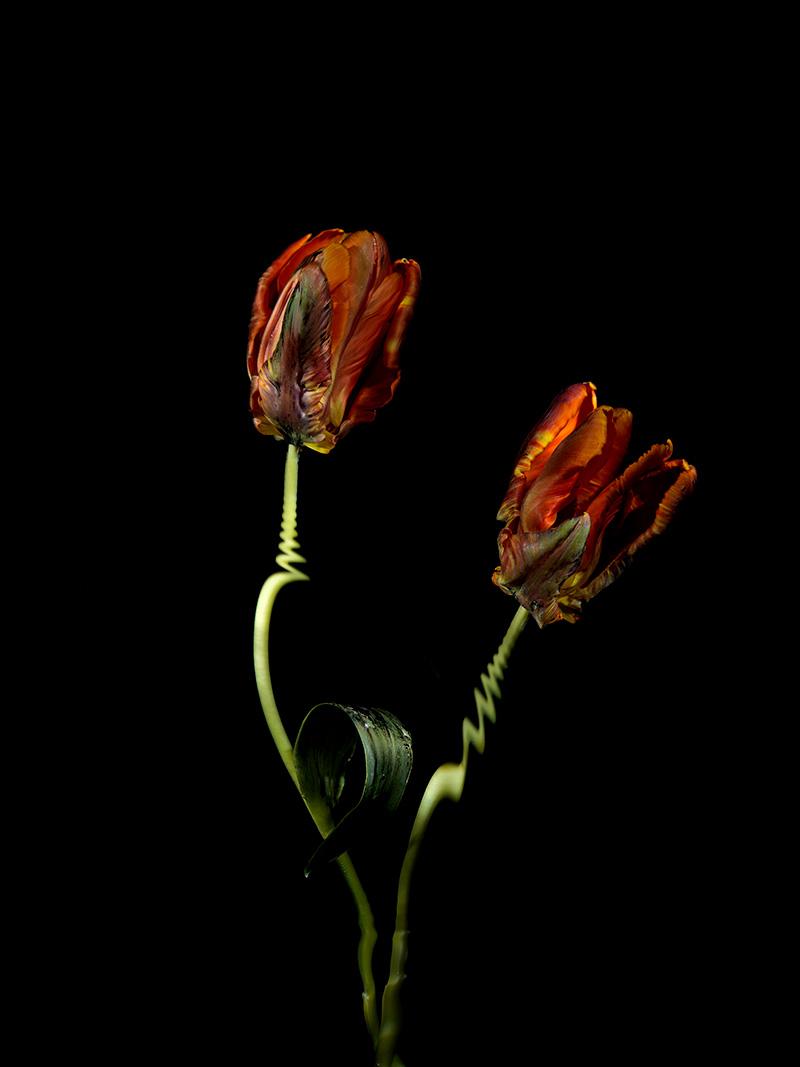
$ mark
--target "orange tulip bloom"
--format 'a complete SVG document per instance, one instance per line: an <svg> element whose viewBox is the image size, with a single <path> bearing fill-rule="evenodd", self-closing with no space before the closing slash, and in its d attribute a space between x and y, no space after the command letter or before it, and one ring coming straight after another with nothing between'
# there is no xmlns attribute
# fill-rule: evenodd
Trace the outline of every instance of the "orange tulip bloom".
<svg viewBox="0 0 800 1067"><path fill-rule="evenodd" d="M595 385L585 382L568 387L555 400L525 442L497 518L506 523L498 538L501 563L494 573L493 582L524 605L541 627L561 619L575 622L584 603L613 581L640 547L667 527L680 500L695 487L696 469L680 459L672 459L672 442L656 445L615 478L630 439L632 418L628 410L596 405Z"/></svg>
<svg viewBox="0 0 800 1067"><path fill-rule="evenodd" d="M404 259L391 263L384 238L367 230L349 233L336 229L305 237L291 245L262 276L257 289L250 326L248 368L251 378L251 409L258 431L326 453L357 423L374 420L377 410L389 402L399 379L398 353L417 295L421 270L415 261Z"/></svg>

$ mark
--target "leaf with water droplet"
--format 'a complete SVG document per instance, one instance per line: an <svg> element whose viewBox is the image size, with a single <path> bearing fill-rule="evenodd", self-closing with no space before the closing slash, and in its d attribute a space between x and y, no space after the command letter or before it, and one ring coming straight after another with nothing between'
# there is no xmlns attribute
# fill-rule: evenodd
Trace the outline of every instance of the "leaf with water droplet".
<svg viewBox="0 0 800 1067"><path fill-rule="evenodd" d="M312 708L302 723L293 749L300 790L310 810L323 814L323 821L331 823L333 827L309 861L305 872L307 876L324 863L334 859L349 849L354 841L374 830L384 815L398 808L409 778L413 759L411 737L396 717L380 709L324 702Z"/></svg>

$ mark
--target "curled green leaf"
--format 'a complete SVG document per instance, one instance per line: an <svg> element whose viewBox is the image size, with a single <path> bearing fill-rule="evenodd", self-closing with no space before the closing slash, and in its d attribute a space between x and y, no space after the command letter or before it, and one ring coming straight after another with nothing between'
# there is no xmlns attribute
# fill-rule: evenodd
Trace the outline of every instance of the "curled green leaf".
<svg viewBox="0 0 800 1067"><path fill-rule="evenodd" d="M307 876L316 868L342 854L382 816L398 808L410 775L413 757L410 734L394 716L380 709L323 702L311 709L301 725L294 748L294 756L300 790L310 809L322 815L333 827L309 861L305 872Z"/></svg>

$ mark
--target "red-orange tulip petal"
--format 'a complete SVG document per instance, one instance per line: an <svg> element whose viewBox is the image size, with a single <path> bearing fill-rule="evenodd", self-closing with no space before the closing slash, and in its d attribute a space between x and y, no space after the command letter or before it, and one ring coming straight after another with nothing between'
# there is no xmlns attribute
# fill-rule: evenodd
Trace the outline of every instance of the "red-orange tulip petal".
<svg viewBox="0 0 800 1067"><path fill-rule="evenodd" d="M684 460L662 460L656 467L651 457L661 451L665 446L655 446L622 475L622 504L615 523L601 534L601 547L596 565L573 594L578 600L585 601L595 596L619 576L639 549L654 537L663 532L673 517L678 504L695 486L697 474L696 469Z"/></svg>
<svg viewBox="0 0 800 1067"><path fill-rule="evenodd" d="M579 574L572 581L584 580L597 571L603 536L607 528L615 520L623 505L625 490L636 478L661 467L669 460L672 454L672 443L668 442L661 445L655 445L637 461L629 465L620 477L609 483L603 491L591 502L586 510L591 520L591 528Z"/></svg>
<svg viewBox="0 0 800 1067"><path fill-rule="evenodd" d="M367 369L359 385L340 430L341 437L356 424L373 420L378 410L387 404L391 399L400 377L399 350L417 299L421 275L419 264L415 260L403 259L395 261L394 269L403 282L402 294L387 327L381 353Z"/></svg>
<svg viewBox="0 0 800 1067"><path fill-rule="evenodd" d="M349 355L351 339L368 305L372 292L380 285L387 270L388 252L383 238L368 231L360 231L349 235L339 244L331 244L320 254L320 263L328 278L333 307L332 350L332 373L338 377L341 362Z"/></svg>
<svg viewBox="0 0 800 1067"><path fill-rule="evenodd" d="M303 260L343 231L338 229L325 231L313 238L308 234L291 244L270 266L261 277L258 284L253 306L250 325L247 367L251 377L257 373L256 359L263 330L267 323L286 283L278 280L284 267L289 267L288 278Z"/></svg>
<svg viewBox="0 0 800 1067"><path fill-rule="evenodd" d="M373 293L338 365L330 403L330 416L332 423L340 425L344 420L347 400L355 388L374 349L401 299L403 290L403 279L399 273L393 273L383 280Z"/></svg>
<svg viewBox="0 0 800 1067"><path fill-rule="evenodd" d="M396 366L398 361L399 348L405 333L418 296L421 274L419 264L412 259L405 259L396 260L394 266L395 270L400 273L404 281L403 296L389 325L383 348L383 355L384 361L387 365Z"/></svg>
<svg viewBox="0 0 800 1067"><path fill-rule="evenodd" d="M263 351L259 353L258 392L263 415L286 436L299 436L313 440L319 439L325 429L320 420L326 391L330 383L330 298L325 275L317 263L311 262L296 273L282 294L273 317L275 321L269 333L264 336Z"/></svg>
<svg viewBox="0 0 800 1067"><path fill-rule="evenodd" d="M631 430L631 414L625 409L616 409L604 406L593 411L586 420L564 439L552 453L540 474L533 482L521 501L521 528L526 531L545 530L552 526L561 511L569 506L572 513L584 509L586 501L596 495L609 478L615 474L629 442Z"/></svg>
<svg viewBox="0 0 800 1067"><path fill-rule="evenodd" d="M632 430L632 415L629 410L622 408L608 408L608 420L606 441L600 453L594 459L589 461L580 475L574 490L574 513L584 512L595 498L615 476L623 460L629 444Z"/></svg>
<svg viewBox="0 0 800 1067"><path fill-rule="evenodd" d="M250 409L257 431L262 434L275 436L279 438L283 436L279 428L272 423L263 413L260 396L259 385L259 378L254 376L251 380L250 397Z"/></svg>
<svg viewBox="0 0 800 1067"><path fill-rule="evenodd" d="M507 522L519 515L521 501L527 487L538 477L551 455L563 440L588 418L596 406L596 388L592 382L584 382L570 386L556 397L546 412L525 440L516 463L512 479L497 516L500 521Z"/></svg>
<svg viewBox="0 0 800 1067"><path fill-rule="evenodd" d="M287 285L291 277L310 257L331 244L341 243L345 236L345 232L340 229L330 229L321 232L312 238L302 247L297 249L293 255L285 261L276 277L276 284L278 293Z"/></svg>
<svg viewBox="0 0 800 1067"><path fill-rule="evenodd" d="M260 338L260 333L270 316L276 301L274 294L276 286L276 276L283 266L297 250L306 244L312 235L308 234L291 244L268 268L259 280L252 310L249 339L248 354L248 370L252 377L256 372L255 359L257 352L256 340Z"/></svg>

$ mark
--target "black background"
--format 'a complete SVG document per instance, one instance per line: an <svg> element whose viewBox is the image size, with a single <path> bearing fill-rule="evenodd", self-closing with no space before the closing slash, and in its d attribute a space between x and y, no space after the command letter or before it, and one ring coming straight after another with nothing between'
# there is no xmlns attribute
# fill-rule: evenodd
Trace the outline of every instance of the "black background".
<svg viewBox="0 0 800 1067"><path fill-rule="evenodd" d="M393 402L324 457L305 452L300 469L300 537L312 580L282 592L275 615L272 670L289 734L320 699L375 703L396 713L415 735L415 767L405 804L384 835L353 850L378 918L377 980L386 974L395 882L415 805L432 768L459 755L461 716L472 713L472 687L506 629L515 605L492 585L498 509L520 442L556 392L591 377L602 401L634 411L633 456L668 435L700 475L673 523L572 626L528 627L513 657L484 757L472 756L464 800L438 810L416 872L402 1054L406 1066L596 1060L640 1064L729 1051L767 1063L789 1005L783 978L788 913L781 910L795 747L786 737L795 686L791 646L793 473L776 472L793 454L777 437L794 426L787 259L788 79L780 24L751 17L565 11L526 22L510 9L346 11L271 7L237 27L221 13L129 11L86 27L73 11L13 40L22 63L6 121L9 260L8 322L20 317L22 338L7 344L8 420L6 588L23 594L6 605L11 670L22 667L21 685L7 684L7 925L9 1012L25 1048L94 1063L127 1061L367 1065L352 905L335 868L302 878L317 835L278 758L262 717L252 671L251 627L258 591L272 569L279 528L284 446L256 434L247 411L246 330L258 277L291 240L331 226L379 229L393 253L420 261L423 287L402 352L403 377Z"/></svg>
<svg viewBox="0 0 800 1067"><path fill-rule="evenodd" d="M591 378L601 403L630 407L635 417L631 456L666 438L699 469L699 484L663 537L646 547L621 579L588 605L579 624L526 629L514 654L484 757L472 756L464 799L439 809L426 841L415 881L402 1055L409 1067L462 1062L467 1055L502 1064L547 1047L568 1058L604 1046L623 1062L643 1062L654 1049L678 1056L699 1025L702 1046L735 1027L723 977L738 967L729 939L731 844L747 803L728 794L735 740L709 656L708 611L715 580L708 563L719 464L708 416L738 312L727 284L735 254L724 175L703 112L676 126L665 109L612 127L591 116L580 130L533 130L532 140L511 138L488 122L452 133L444 121L434 148L396 132L299 159L274 142L253 149L211 109L200 132L176 124L168 151L181 168L152 171L147 200L128 204L126 234L146 222L147 270L133 271L129 300L157 308L137 345L128 394L140 397L127 464L133 492L121 511L134 605L124 647L136 707L128 737L101 725L100 738L119 751L103 775L130 774L129 749L137 753L115 859L96 891L98 900L122 894L99 984L125 960L146 974L131 1015L114 997L122 1043L166 1048L207 1052L224 1062L369 1063L355 959L357 935L352 905L335 867L304 880L316 833L277 756L262 717L252 672L252 615L277 549L285 448L251 426L244 359L251 302L260 273L296 237L332 226L381 231L393 256L419 260L423 286L404 345L401 387L373 424L358 427L327 456L301 455L299 533L312 581L281 593L274 617L272 663L278 703L291 737L308 709L324 699L372 704L395 712L415 737L415 767L403 807L383 835L353 850L380 927L375 960L379 989L386 974L397 875L415 806L433 768L460 752L461 718L473 714L472 688L500 641L516 606L489 581L496 559L496 516L520 443L557 391ZM275 1053L276 1035L289 1037L291 1054Z"/></svg>
<svg viewBox="0 0 800 1067"><path fill-rule="evenodd" d="M261 715L250 668L251 617L261 582L272 569L279 524L284 446L258 435L249 423L242 359L250 300L260 272L293 238L329 226L374 228L385 235L393 255L417 258L423 277L418 309L404 345L402 383L392 404L325 457L302 454L299 535L313 581L282 593L276 610L272 660L280 708L292 736L307 709L327 698L378 705L397 713L416 738L416 763L405 806L383 837L354 849L378 918L377 980L385 974L396 876L415 803L435 765L458 754L461 716L472 713L471 688L501 638L515 607L488 580L496 560L496 512L521 440L557 391L576 380L595 380L602 401L634 410L633 455L666 438L700 469L699 486L664 537L647 548L623 578L587 607L580 625L527 630L517 647L485 757L473 760L463 803L440 811L428 837L415 884L403 1052L409 1065L447 1063L486 1047L499 1063L553 1041L566 1053L604 1044L626 1056L651 1042L678 1052L697 1021L714 1014L725 907L719 898L720 796L726 745L703 672L707 510L713 485L704 418L716 293L708 280L714 222L708 185L650 171L645 153L638 175L539 185L521 168L475 180L469 194L458 188L470 161L446 173L377 166L367 192L293 189L291 175L262 203L257 180L244 183L241 201L214 214L213 257L204 255L188 337L185 484L193 570L186 592L193 640L181 644L185 675L170 713L181 722L175 775L177 884L194 896L188 925L181 891L165 929L179 932L175 980L197 991L186 1023L207 1040L249 1044L291 1025L299 1062L369 1063L360 1010L352 906L333 867L310 883L301 874L316 834L273 749Z"/></svg>

